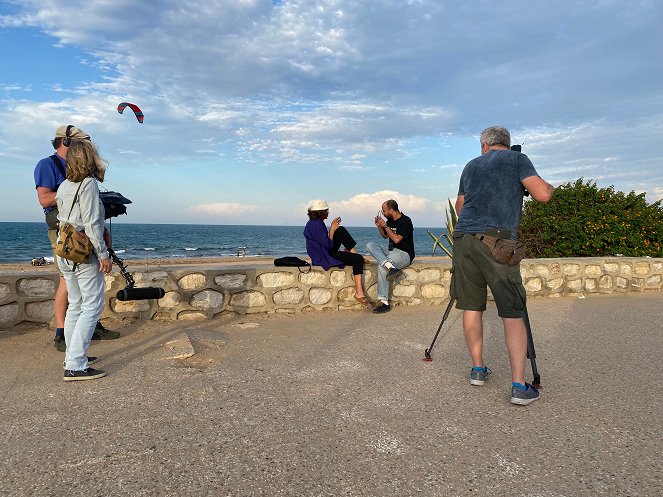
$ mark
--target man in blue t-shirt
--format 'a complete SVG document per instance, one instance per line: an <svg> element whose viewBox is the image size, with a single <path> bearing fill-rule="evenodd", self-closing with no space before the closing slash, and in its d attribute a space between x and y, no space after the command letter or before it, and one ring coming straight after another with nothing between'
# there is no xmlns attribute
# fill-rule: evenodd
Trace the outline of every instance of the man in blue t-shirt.
<svg viewBox="0 0 663 497"><path fill-rule="evenodd" d="M90 136L82 130L72 125L64 125L57 128L54 138L51 142L56 154L40 160L37 164L34 171L35 184L39 202L44 211L48 228L48 233L57 267L57 259L54 251L58 233L56 193L60 185L66 178L66 157L69 146L73 140L91 140ZM68 296L64 277L60 273L60 280L56 292L54 304L54 309L56 332L54 343L55 348L63 353L66 349L64 335L64 323L68 301ZM106 340L119 338L120 332L107 330L98 322L93 336L94 340ZM110 236L106 241L110 247Z"/></svg>
<svg viewBox="0 0 663 497"><path fill-rule="evenodd" d="M476 235L486 235L514 239L520 221L523 199L527 191L535 201L548 202L553 195L553 187L542 179L527 156L510 148L510 133L503 126L484 129L480 138L482 155L469 162L462 172L455 209L459 217L454 230L452 295L457 299L457 308L463 310L463 330L473 365L470 374L470 384L483 385L490 371L485 365L483 355L483 312L486 308L487 287L491 288L499 314L502 319L511 368L512 379L511 402L520 405L526 405L540 398L538 391L524 380L527 345L527 334L523 319L526 301L526 295L518 265L512 266L496 261L485 244Z"/></svg>

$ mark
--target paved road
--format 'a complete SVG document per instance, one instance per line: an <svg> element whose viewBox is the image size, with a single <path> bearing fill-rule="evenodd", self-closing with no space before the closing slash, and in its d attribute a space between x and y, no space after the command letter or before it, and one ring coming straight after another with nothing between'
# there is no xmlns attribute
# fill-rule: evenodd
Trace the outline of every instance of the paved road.
<svg viewBox="0 0 663 497"><path fill-rule="evenodd" d="M365 312L229 317L207 322L153 322L114 326L126 335L118 341L94 342L90 354L102 357L98 367L108 370L108 377L95 381L63 383L60 360L46 328L20 328L0 336L0 495L107 496L124 495L333 496L649 496L662 495L661 374L663 294L531 300L529 306L543 386L541 400L525 408L509 404L509 369L499 321L493 308L486 313L486 359L494 373L485 387L471 387L459 311L453 311L438 340L432 364L421 361L445 307L397 308L381 317ZM187 350L190 342L197 354L187 359L166 359Z"/></svg>

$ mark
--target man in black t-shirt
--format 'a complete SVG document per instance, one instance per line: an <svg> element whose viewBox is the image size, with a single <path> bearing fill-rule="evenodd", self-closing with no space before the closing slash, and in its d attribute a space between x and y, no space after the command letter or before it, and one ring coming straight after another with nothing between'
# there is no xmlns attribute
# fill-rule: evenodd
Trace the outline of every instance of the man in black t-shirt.
<svg viewBox="0 0 663 497"><path fill-rule="evenodd" d="M415 254L413 235L413 225L411 219L399 211L398 205L395 200L391 199L383 203L381 209L383 217L379 215L375 218L374 222L381 236L389 239L388 251L378 243L372 242L367 243L367 250L376 260L378 264L378 286L377 295L382 304L372 311L378 314L387 312L391 310L389 303L389 277L393 277L410 264L414 260Z"/></svg>

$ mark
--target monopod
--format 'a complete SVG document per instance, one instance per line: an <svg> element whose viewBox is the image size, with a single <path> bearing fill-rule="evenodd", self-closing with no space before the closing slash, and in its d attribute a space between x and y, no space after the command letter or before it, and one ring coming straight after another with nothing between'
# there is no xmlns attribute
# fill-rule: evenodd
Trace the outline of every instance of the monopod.
<svg viewBox="0 0 663 497"><path fill-rule="evenodd" d="M532 386L538 389L541 387L540 382L540 375L539 375L536 363L536 354L527 309L525 306L523 319L527 334L527 358L530 359L533 376ZM442 319L435 334L430 347L425 350L425 356L423 361L428 362L432 362L432 358L431 353L442 327L448 316L456 299L455 297L451 297Z"/></svg>

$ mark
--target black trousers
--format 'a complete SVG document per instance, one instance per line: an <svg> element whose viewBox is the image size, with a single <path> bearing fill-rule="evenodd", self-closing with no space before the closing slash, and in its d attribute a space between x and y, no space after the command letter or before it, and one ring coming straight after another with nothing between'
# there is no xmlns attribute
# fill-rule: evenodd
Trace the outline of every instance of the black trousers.
<svg viewBox="0 0 663 497"><path fill-rule="evenodd" d="M328 251L329 255L347 265L353 266L353 275L359 275L363 273L364 259L361 254L343 251L339 250L341 246L345 247L348 251L356 246L356 242L345 227L341 226L340 225L334 233L332 248Z"/></svg>

